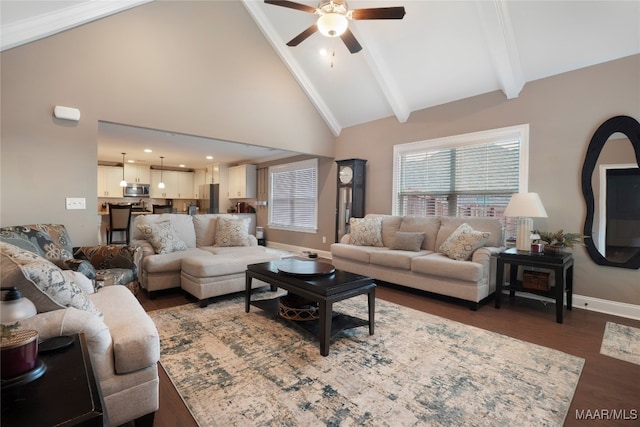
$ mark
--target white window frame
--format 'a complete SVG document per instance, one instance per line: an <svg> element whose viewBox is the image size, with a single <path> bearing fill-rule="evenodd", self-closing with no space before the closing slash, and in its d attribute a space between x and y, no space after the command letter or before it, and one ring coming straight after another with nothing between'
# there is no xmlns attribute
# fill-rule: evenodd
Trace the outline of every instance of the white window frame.
<svg viewBox="0 0 640 427"><path fill-rule="evenodd" d="M520 142L519 171L519 192L528 192L529 156L529 124L523 124L507 127L452 136L401 144L394 145L393 154L392 203L392 215L398 215L396 202L399 184L398 181L398 174L399 156L408 151L414 151L422 149L428 150L445 149L506 141L512 141L517 138Z"/></svg>
<svg viewBox="0 0 640 427"><path fill-rule="evenodd" d="M318 158L271 166L268 168L269 186L269 198L268 221L268 225L270 229L293 231L307 233L317 233L318 213ZM315 210L313 225L312 227L294 226L283 226L272 222L273 209L274 205L273 200L272 177L274 173L304 169L308 169L311 168L315 169L316 183L314 190Z"/></svg>

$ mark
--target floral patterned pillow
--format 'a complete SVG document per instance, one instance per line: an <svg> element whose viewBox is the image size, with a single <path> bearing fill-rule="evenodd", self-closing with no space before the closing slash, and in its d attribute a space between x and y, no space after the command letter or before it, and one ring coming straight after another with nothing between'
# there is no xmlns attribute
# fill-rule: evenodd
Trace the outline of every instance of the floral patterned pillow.
<svg viewBox="0 0 640 427"><path fill-rule="evenodd" d="M366 218L350 218L350 244L361 246L372 246L383 247L382 237L381 233L382 229L382 217L370 217Z"/></svg>
<svg viewBox="0 0 640 427"><path fill-rule="evenodd" d="M151 244L157 254L162 254L180 251L185 251L187 247L184 241L180 239L170 221L168 220L154 223L145 223L137 225L138 230L143 234L145 239Z"/></svg>
<svg viewBox="0 0 640 427"><path fill-rule="evenodd" d="M0 250L3 256L7 257L20 269L26 279L19 282L20 287L29 287L22 292L26 296L37 295L34 302L38 312L51 311L56 305L60 307L72 307L89 312L102 317L102 314L76 283L72 272L65 273L58 267L46 259L36 254L5 242L0 242ZM35 301L43 301L44 305L40 306ZM52 307L50 302L55 303Z"/></svg>
<svg viewBox="0 0 640 427"><path fill-rule="evenodd" d="M465 222L459 226L439 248L439 252L448 256L449 258L457 260L468 260L474 251L484 245L489 238L491 234L490 232L483 232L475 230Z"/></svg>
<svg viewBox="0 0 640 427"><path fill-rule="evenodd" d="M250 218L230 218L221 217L217 218L214 246L224 247L243 246L250 246L249 234Z"/></svg>

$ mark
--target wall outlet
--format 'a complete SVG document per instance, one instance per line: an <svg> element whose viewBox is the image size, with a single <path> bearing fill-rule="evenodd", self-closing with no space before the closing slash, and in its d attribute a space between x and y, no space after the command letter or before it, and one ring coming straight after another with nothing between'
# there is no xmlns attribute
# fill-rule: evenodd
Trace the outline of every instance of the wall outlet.
<svg viewBox="0 0 640 427"><path fill-rule="evenodd" d="M86 209L86 199L84 198L66 198L66 209L69 210L82 210Z"/></svg>
<svg viewBox="0 0 640 427"><path fill-rule="evenodd" d="M326 243L326 236L323 236L322 239L322 243Z"/></svg>

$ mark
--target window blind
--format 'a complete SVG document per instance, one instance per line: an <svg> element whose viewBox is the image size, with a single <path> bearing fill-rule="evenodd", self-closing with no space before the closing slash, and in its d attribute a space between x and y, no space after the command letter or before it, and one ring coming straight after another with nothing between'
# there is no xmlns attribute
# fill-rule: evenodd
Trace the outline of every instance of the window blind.
<svg viewBox="0 0 640 427"><path fill-rule="evenodd" d="M506 207L512 194L519 191L520 183L521 141L516 135L509 138L500 137L490 141L475 141L471 138L466 144L457 143L450 147L439 145L431 147L427 144L408 144L407 149L399 148L396 155L396 178L395 212L399 215L431 216L435 215L456 216L489 216L502 217L502 213Z"/></svg>
<svg viewBox="0 0 640 427"><path fill-rule="evenodd" d="M274 166L269 168L270 184L269 227L274 228L313 232L317 231L317 158L298 162Z"/></svg>

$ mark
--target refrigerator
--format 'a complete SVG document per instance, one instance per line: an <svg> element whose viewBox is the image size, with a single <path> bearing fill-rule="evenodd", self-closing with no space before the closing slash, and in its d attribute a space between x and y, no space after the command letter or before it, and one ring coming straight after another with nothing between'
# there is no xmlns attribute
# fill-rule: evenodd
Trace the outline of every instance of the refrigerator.
<svg viewBox="0 0 640 427"><path fill-rule="evenodd" d="M200 193L201 197L198 201L199 211L201 214L206 213L219 213L219 184L201 184L200 187Z"/></svg>

